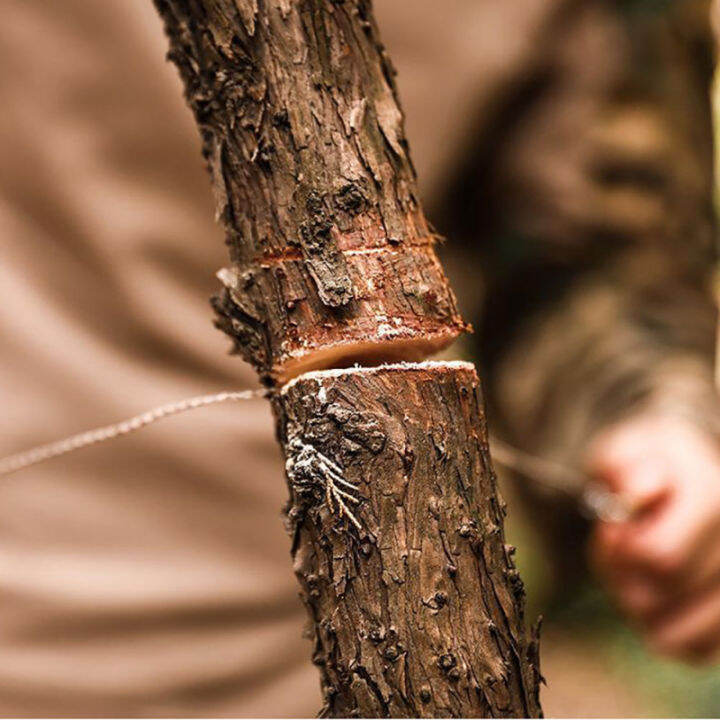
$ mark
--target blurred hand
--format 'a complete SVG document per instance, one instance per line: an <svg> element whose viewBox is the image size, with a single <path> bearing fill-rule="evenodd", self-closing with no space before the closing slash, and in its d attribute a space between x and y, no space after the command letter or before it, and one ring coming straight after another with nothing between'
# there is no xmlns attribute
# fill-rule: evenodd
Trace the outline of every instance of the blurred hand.
<svg viewBox="0 0 720 720"><path fill-rule="evenodd" d="M589 454L589 469L592 475L619 494L632 511L628 521L613 523L597 523L591 543L591 559L618 605L644 636L649 646L660 653L696 662L720 659L720 448L710 435L680 418L647 414L625 421L606 431L594 441Z"/></svg>

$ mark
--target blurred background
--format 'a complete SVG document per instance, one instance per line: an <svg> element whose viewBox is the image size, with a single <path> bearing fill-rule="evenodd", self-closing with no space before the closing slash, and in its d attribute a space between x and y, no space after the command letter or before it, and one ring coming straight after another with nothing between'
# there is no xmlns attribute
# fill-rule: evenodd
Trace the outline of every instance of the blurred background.
<svg viewBox="0 0 720 720"><path fill-rule="evenodd" d="M508 541L518 546L517 562L528 592L527 617L543 616L541 640L541 668L547 682L540 696L546 717L717 717L720 709L720 668L713 664L698 666L660 656L647 648L638 634L612 603L596 579L589 574L571 588L559 593L550 585L546 556L537 550L543 541L527 531L526 518L521 518L507 488L505 494L512 507L507 529Z"/></svg>
<svg viewBox="0 0 720 720"><path fill-rule="evenodd" d="M710 283L715 260L711 86L715 54L709 3L694 0L374 0L407 119L407 132L429 218L448 240L441 251L465 315L477 331L451 353L480 363L492 432L516 448L602 479L612 490L636 498L640 512L623 537L580 515L576 504L507 471L501 481L510 507L507 531L528 589L528 619L542 614L543 705L547 717L714 717L720 715L720 670L713 664L719 637L720 468L718 406L713 377L715 312ZM227 261L195 130L151 0L3 0L0 33L0 239L0 330L1 456L111 422L175 399L255 386L254 372L227 352L227 340L213 328L207 299L218 287L213 275ZM286 495L269 409L261 399L210 408L2 479L0 486L0 712L3 716L310 716L321 704L280 512ZM677 547L684 548L664 584L651 582L651 612L627 588ZM646 648L662 640L663 618L693 615L693 598L703 599L701 620L660 654ZM669 418L658 432L644 430L632 463L617 459L636 418ZM640 489L637 468L662 459L652 491ZM588 537L601 558L588 564Z"/></svg>

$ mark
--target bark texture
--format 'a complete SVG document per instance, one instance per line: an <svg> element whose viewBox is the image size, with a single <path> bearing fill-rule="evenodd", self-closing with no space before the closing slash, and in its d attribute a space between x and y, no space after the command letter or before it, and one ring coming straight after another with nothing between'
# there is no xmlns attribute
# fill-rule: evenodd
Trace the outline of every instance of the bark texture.
<svg viewBox="0 0 720 720"><path fill-rule="evenodd" d="M537 642L528 640L523 619L523 586L503 537L504 504L499 498L489 458L479 382L473 366L465 363L423 363L309 373L288 384L275 401L287 463L290 498L288 518L295 567L312 620L316 642L314 660L322 669L326 716L395 717L539 716Z"/></svg>
<svg viewBox="0 0 720 720"><path fill-rule="evenodd" d="M434 241L419 204L389 62L381 46L367 0L154 0L167 25L171 57L184 79L187 98L199 125L216 195L218 216L225 224L232 265L218 273L225 288L215 300L219 326L234 338L238 348L270 385L312 368L423 358L465 329L433 248ZM326 697L325 714L336 716L538 716L538 655L523 626L523 588L503 539L503 512L490 466L477 376L470 365L424 364L303 374L274 395L274 408L286 457L291 500L288 511L295 565L312 618Z"/></svg>
<svg viewBox="0 0 720 720"><path fill-rule="evenodd" d="M219 218L224 221L233 266L219 274L225 288L215 301L219 326L236 340L238 350L269 380L286 378L308 368L347 364L361 346L372 345L371 355L381 359L396 357L395 343L443 347L465 328L435 255L434 242L418 200L414 170L410 162L391 67L381 45L367 0L155 0L170 38L170 54L184 79L187 98L202 131L203 151L211 171Z"/></svg>

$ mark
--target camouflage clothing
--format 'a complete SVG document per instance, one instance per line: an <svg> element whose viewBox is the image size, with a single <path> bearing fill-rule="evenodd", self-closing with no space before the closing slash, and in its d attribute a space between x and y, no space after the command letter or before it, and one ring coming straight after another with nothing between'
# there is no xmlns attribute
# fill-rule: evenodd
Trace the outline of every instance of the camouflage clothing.
<svg viewBox="0 0 720 720"><path fill-rule="evenodd" d="M563 462L576 463L593 432L647 403L687 414L717 429L717 408L713 380L715 310L709 286L715 256L712 199L712 132L708 89L712 71L712 49L706 3L566 3L544 30L549 34L533 62L522 66L505 101L497 106L467 163L443 201L443 229L453 237L452 253L462 242L463 267L482 272L485 302L476 310L477 346L483 365L496 429L522 447ZM462 288L475 280L468 276L458 279Z"/></svg>

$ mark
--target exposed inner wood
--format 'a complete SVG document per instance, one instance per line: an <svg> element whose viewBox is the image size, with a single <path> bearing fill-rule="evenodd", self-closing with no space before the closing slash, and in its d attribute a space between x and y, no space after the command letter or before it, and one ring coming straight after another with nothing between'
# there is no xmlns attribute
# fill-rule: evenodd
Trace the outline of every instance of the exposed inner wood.
<svg viewBox="0 0 720 720"><path fill-rule="evenodd" d="M274 402L287 463L290 498L287 514L295 568L316 633L314 659L322 673L327 715L338 717L531 717L539 715L538 689L540 680L536 643L528 638L523 621L524 590L503 535L504 504L499 497L490 463L479 382L473 367L466 363L405 363L374 368L322 371L301 376L285 386Z"/></svg>
<svg viewBox="0 0 720 720"><path fill-rule="evenodd" d="M272 382L283 381L304 370L347 365L360 360L370 363L378 360L421 359L449 344L465 326L456 315L454 300L447 295L438 297L435 291L445 281L433 249L426 245L397 250L347 251L342 252L347 274L351 281L354 297L346 306L329 313L319 311L312 279L308 276L303 260L278 258L243 269L237 266L225 269L218 274L226 289L214 302L219 326L235 338L237 351L256 365L264 377Z"/></svg>
<svg viewBox="0 0 720 720"><path fill-rule="evenodd" d="M381 341L356 343L350 342L334 346L327 345L311 354L303 356L296 360L291 360L284 366L282 374L277 378L280 383L284 383L307 372L323 368L346 368L357 365L369 367L391 362L423 360L447 347L455 338L455 333L448 333L445 328L441 328L436 335L430 334L423 337L414 336L408 339L392 339Z"/></svg>

